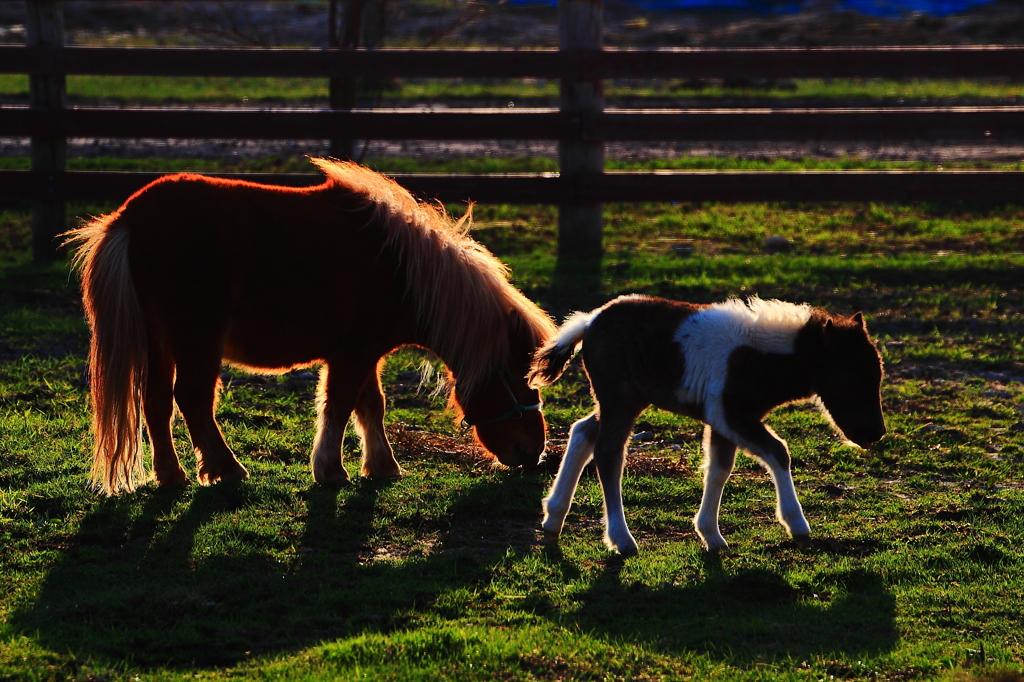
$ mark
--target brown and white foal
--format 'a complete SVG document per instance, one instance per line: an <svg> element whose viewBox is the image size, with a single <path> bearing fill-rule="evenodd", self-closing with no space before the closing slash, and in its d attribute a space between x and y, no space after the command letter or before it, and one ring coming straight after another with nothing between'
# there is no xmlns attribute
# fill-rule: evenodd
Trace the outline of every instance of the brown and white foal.
<svg viewBox="0 0 1024 682"><path fill-rule="evenodd" d="M553 340L537 351L528 379L535 388L555 382L581 343L583 360L597 408L572 426L568 446L552 489L544 501L543 529L550 542L558 538L584 466L594 458L604 495L607 546L625 555L637 553L637 544L628 529L622 507L621 486L626 444L638 415L650 405L704 421L704 493L694 526L709 551L728 547L717 526L723 488L732 471L737 447L746 450L769 470L777 492L777 517L794 539L809 543L809 530L792 482L788 445L761 421L770 410L785 403L813 398L840 433L861 447L870 447L886 433L880 402L881 358L869 336L862 314L835 316L810 306L756 298L701 305L635 295L620 297L591 312L570 315Z"/></svg>

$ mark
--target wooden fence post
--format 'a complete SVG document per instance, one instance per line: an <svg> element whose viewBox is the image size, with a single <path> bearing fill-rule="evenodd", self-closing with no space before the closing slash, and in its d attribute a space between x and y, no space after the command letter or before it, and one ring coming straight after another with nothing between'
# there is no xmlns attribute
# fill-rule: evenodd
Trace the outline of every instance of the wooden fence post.
<svg viewBox="0 0 1024 682"><path fill-rule="evenodd" d="M600 259L602 249L603 209L601 204L573 204L559 205L559 261ZM558 0L560 50L582 53L598 51L603 48L603 0ZM567 185L577 185L579 174L604 173L604 143L576 139L559 141L560 174ZM604 105L604 88L602 80L575 81L563 79L560 85L560 104L562 111L581 115L602 112Z"/></svg>
<svg viewBox="0 0 1024 682"><path fill-rule="evenodd" d="M364 9L369 0L345 0L343 15L343 34L338 34L336 0L330 0L329 7L329 44L331 48L353 49L359 47L362 30L362 20ZM329 105L331 109L350 110L356 107L358 81L354 78L343 78L331 77L329 81ZM329 153L334 158L349 160L354 157L354 140L350 137L331 138Z"/></svg>
<svg viewBox="0 0 1024 682"><path fill-rule="evenodd" d="M43 199L34 200L32 208L33 257L36 262L52 261L58 254L58 246L55 242L55 236L67 230L66 203L60 196L50 196ZM27 0L27 46L59 48L64 47L64 23L62 6L60 0ZM31 142L31 171L54 174L63 172L66 168L67 142L63 137L32 137ZM60 109L65 107L66 79L64 74L30 75L30 109Z"/></svg>

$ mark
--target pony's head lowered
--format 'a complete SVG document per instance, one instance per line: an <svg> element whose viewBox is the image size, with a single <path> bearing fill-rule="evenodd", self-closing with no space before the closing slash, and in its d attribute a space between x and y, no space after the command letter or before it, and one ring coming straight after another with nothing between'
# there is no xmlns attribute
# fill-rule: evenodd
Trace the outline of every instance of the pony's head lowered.
<svg viewBox="0 0 1024 682"><path fill-rule="evenodd" d="M529 466L537 463L545 448L546 440L546 424L541 410L542 402L539 391L527 384L526 377L534 352L546 339L551 330L523 322L518 312L512 312L513 322L510 326L509 350L505 363L494 368L475 390L467 392L460 381L456 381L451 396L451 401L463 423L472 427L476 441L505 466Z"/></svg>
<svg viewBox="0 0 1024 682"><path fill-rule="evenodd" d="M503 465L518 466L536 464L546 444L546 426L540 410L541 396L524 381L535 350L550 338L556 329L552 319L508 282L509 272L505 265L469 236L470 213L455 223L443 209L419 202L394 181L353 163L312 159L327 176L330 184L363 194L374 216L369 221L385 230L385 249L390 249L398 261L405 280L407 300L414 306L418 343L435 352L449 369L450 404L456 409L456 418L472 426L476 440Z"/></svg>
<svg viewBox="0 0 1024 682"><path fill-rule="evenodd" d="M816 392L823 406L835 425L849 440L863 448L870 447L887 433L881 406L880 387L883 374L881 357L870 337L862 314L858 313L849 317L838 316L826 318L821 324L821 336L822 342Z"/></svg>

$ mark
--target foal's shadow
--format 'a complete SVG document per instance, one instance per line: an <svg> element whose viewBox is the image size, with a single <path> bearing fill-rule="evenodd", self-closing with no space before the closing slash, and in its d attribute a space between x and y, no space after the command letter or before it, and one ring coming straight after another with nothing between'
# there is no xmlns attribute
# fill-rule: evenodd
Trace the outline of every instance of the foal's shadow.
<svg viewBox="0 0 1024 682"><path fill-rule="evenodd" d="M822 596L793 586L777 573L764 569L743 569L730 574L717 552L702 555L701 575L652 587L641 583L626 583L621 580L622 559L612 558L596 581L582 594L581 607L556 615L560 621L571 620L584 630L603 632L613 637L647 642L669 652L692 652L739 662L828 654L869 655L893 649L899 637L895 625L895 601L878 574L861 569L835 574L820 588Z"/></svg>

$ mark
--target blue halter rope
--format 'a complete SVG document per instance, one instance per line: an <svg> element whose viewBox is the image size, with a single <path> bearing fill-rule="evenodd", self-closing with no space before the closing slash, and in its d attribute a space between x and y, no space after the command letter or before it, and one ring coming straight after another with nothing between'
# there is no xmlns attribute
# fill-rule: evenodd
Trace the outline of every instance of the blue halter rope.
<svg viewBox="0 0 1024 682"><path fill-rule="evenodd" d="M512 408L496 418L485 420L471 421L463 416L462 423L463 427L466 428L496 423L510 419L519 419L526 411L539 411L542 406L542 402L530 405L524 405L520 403L512 391L509 382L524 381L515 379L507 367L501 377L502 384L508 396L514 404Z"/></svg>

